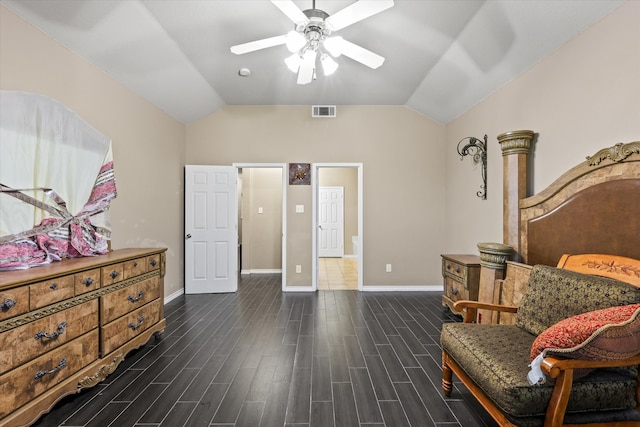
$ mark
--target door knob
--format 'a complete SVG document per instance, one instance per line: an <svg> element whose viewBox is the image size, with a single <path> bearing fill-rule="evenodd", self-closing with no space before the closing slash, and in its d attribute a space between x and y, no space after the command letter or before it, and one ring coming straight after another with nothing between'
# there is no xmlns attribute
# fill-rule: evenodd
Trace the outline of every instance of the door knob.
<svg viewBox="0 0 640 427"><path fill-rule="evenodd" d="M186 239L190 239L192 237L191 234L187 234L185 237Z"/></svg>

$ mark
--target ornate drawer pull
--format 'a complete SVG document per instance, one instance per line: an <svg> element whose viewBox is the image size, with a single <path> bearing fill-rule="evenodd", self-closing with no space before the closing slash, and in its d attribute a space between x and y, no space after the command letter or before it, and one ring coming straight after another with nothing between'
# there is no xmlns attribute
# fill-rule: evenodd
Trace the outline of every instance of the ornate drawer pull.
<svg viewBox="0 0 640 427"><path fill-rule="evenodd" d="M55 283L52 283L49 288L52 290L56 290L58 287L59 286Z"/></svg>
<svg viewBox="0 0 640 427"><path fill-rule="evenodd" d="M90 278L86 278L83 282L84 285L87 286L91 286L89 285L93 284L94 280L93 279L89 277Z"/></svg>
<svg viewBox="0 0 640 427"><path fill-rule="evenodd" d="M459 267L458 268L457 267L455 271L457 272L455 273L460 273L461 271Z"/></svg>
<svg viewBox="0 0 640 427"><path fill-rule="evenodd" d="M133 264L133 267L137 267L138 265L137 261L136 263L135 261Z"/></svg>
<svg viewBox="0 0 640 427"><path fill-rule="evenodd" d="M452 287L451 290L451 295L457 295L459 294L459 290L456 289Z"/></svg>
<svg viewBox="0 0 640 427"><path fill-rule="evenodd" d="M134 322L130 322L128 326L132 329L135 330L142 326L144 320L144 316L140 316L138 325L133 323Z"/></svg>
<svg viewBox="0 0 640 427"><path fill-rule="evenodd" d="M115 270L111 272L110 275L111 278L114 279L119 275L119 272Z"/></svg>
<svg viewBox="0 0 640 427"><path fill-rule="evenodd" d="M38 340L41 338L53 339L57 337L63 333L67 325L67 323L65 322L61 322L58 327L57 331L50 334L43 331L38 331L35 335L34 339Z"/></svg>
<svg viewBox="0 0 640 427"><path fill-rule="evenodd" d="M40 371L38 371L35 375L34 380L38 381L43 377L46 375L55 373L66 366L66 358L62 358L56 367L50 370Z"/></svg>
<svg viewBox="0 0 640 427"><path fill-rule="evenodd" d="M155 267L157 263L158 262L154 259L153 258L150 262L151 266Z"/></svg>
<svg viewBox="0 0 640 427"><path fill-rule="evenodd" d="M130 302L134 303L140 300L142 297L144 293L144 291L142 290L140 290L138 296L136 297L131 296L133 295L129 295L127 298Z"/></svg>
<svg viewBox="0 0 640 427"><path fill-rule="evenodd" d="M17 304L15 303L18 303L14 300L10 299L5 299L0 305L0 309L3 311L7 311Z"/></svg>

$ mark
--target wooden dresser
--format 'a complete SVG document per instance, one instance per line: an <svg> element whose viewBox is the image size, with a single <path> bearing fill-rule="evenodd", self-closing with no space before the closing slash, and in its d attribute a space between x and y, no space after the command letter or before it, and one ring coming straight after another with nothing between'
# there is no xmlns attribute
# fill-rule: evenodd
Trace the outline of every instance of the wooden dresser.
<svg viewBox="0 0 640 427"><path fill-rule="evenodd" d="M453 304L459 300L478 300L480 273L480 257L475 255L453 254L455 255L442 254L442 273L444 281L444 290L442 298L442 304L448 306L453 313L461 315L462 314L453 310Z"/></svg>
<svg viewBox="0 0 640 427"><path fill-rule="evenodd" d="M0 397L0 427L28 426L51 409L62 397L96 385L113 372L129 352L147 343L153 335L163 333L165 326L163 311L164 297L165 248L143 249L119 249L106 255L65 260L41 267L0 273Z"/></svg>

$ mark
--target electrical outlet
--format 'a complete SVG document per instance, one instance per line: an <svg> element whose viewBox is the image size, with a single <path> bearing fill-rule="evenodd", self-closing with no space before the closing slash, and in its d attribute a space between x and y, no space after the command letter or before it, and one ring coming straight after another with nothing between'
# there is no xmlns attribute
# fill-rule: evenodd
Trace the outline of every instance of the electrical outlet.
<svg viewBox="0 0 640 427"><path fill-rule="evenodd" d="M390 264L386 264L386 272L391 272L392 270L392 265Z"/></svg>
<svg viewBox="0 0 640 427"><path fill-rule="evenodd" d="M296 265L296 273L301 273L302 270L301 265Z"/></svg>

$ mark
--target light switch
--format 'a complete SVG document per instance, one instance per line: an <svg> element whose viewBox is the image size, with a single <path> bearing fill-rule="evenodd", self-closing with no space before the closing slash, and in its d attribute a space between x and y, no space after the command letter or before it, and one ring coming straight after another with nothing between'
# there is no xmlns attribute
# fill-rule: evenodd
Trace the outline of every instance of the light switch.
<svg viewBox="0 0 640 427"><path fill-rule="evenodd" d="M258 214L263 214L263 207L259 207L258 210Z"/></svg>
<svg viewBox="0 0 640 427"><path fill-rule="evenodd" d="M296 213L304 213L304 205L296 205Z"/></svg>

